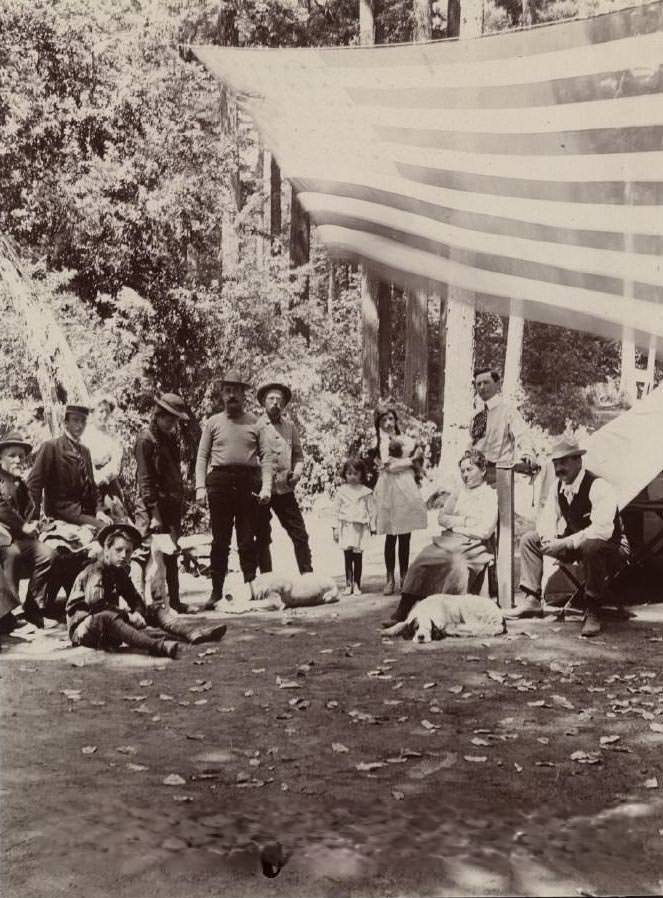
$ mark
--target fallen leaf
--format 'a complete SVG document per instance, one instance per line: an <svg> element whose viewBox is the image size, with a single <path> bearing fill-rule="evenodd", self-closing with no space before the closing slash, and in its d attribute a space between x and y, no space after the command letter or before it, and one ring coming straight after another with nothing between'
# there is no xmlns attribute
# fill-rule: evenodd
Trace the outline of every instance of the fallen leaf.
<svg viewBox="0 0 663 898"><path fill-rule="evenodd" d="M302 685L293 680L282 679L277 676L276 681L280 689L301 689Z"/></svg>
<svg viewBox="0 0 663 898"><path fill-rule="evenodd" d="M287 783L283 782L282 782L280 787L282 792L283 790L284 792L289 790L289 787Z"/></svg>
<svg viewBox="0 0 663 898"><path fill-rule="evenodd" d="M205 735L204 734L192 733L186 733L185 735L187 739L195 741L201 741L205 739Z"/></svg>
<svg viewBox="0 0 663 898"><path fill-rule="evenodd" d="M448 688L448 692L452 693L453 694L459 694L463 692L464 686L462 685L457 685Z"/></svg>
<svg viewBox="0 0 663 898"><path fill-rule="evenodd" d="M431 731L438 729L439 729L439 725L436 725L425 719L421 721L421 724L426 730Z"/></svg>
<svg viewBox="0 0 663 898"><path fill-rule="evenodd" d="M204 657L214 655L218 653L218 649L214 648L209 648L201 652L197 653L199 657L203 658Z"/></svg>
<svg viewBox="0 0 663 898"><path fill-rule="evenodd" d="M654 732L659 733L663 733L663 724L655 723L657 722L653 722L651 723L650 724L650 729Z"/></svg>
<svg viewBox="0 0 663 898"><path fill-rule="evenodd" d="M492 680L500 683L504 683L505 679L505 675L501 673L493 671L485 671L488 678Z"/></svg>
<svg viewBox="0 0 663 898"><path fill-rule="evenodd" d="M327 701L325 707L329 709L335 709L339 707L339 703L337 701L331 700Z"/></svg>
<svg viewBox="0 0 663 898"><path fill-rule="evenodd" d="M466 755L463 756L465 761L473 763L482 763L487 761L487 756L482 756Z"/></svg>
<svg viewBox="0 0 663 898"><path fill-rule="evenodd" d="M208 700L206 699L200 699L193 702L194 706L202 706L208 704Z"/></svg>
<svg viewBox="0 0 663 898"><path fill-rule="evenodd" d="M145 705L140 705L131 709L132 713L149 714L153 713L149 707Z"/></svg>
<svg viewBox="0 0 663 898"><path fill-rule="evenodd" d="M130 745L122 746L116 748L116 752L127 755L132 754L130 755L136 754L136 748Z"/></svg>
<svg viewBox="0 0 663 898"><path fill-rule="evenodd" d="M546 767L553 767L557 766L552 762L550 761L537 761L536 763L535 761L535 766Z"/></svg>
<svg viewBox="0 0 663 898"><path fill-rule="evenodd" d="M396 800L403 800L405 797L405 793L399 790L392 790L392 797Z"/></svg>
<svg viewBox="0 0 663 898"><path fill-rule="evenodd" d="M545 705L545 701L543 700L534 700L536 701L527 702L528 707L544 707Z"/></svg>
<svg viewBox="0 0 663 898"><path fill-rule="evenodd" d="M81 752L81 753L85 755L89 755L94 754L97 750L97 746L95 745L89 745L82 747Z"/></svg>
<svg viewBox="0 0 663 898"><path fill-rule="evenodd" d="M472 745L479 746L486 746L490 745L489 741L479 737L475 737L470 740Z"/></svg>
<svg viewBox="0 0 663 898"><path fill-rule="evenodd" d="M60 691L65 697L71 701L79 701L81 698L81 690L71 690L65 689Z"/></svg>
<svg viewBox="0 0 663 898"><path fill-rule="evenodd" d="M123 695L123 700L130 702L141 702L143 701L148 697L145 695Z"/></svg>
<svg viewBox="0 0 663 898"><path fill-rule="evenodd" d="M375 770L386 766L384 762L360 762L359 764L355 765L355 769L362 772L366 772Z"/></svg>
<svg viewBox="0 0 663 898"><path fill-rule="evenodd" d="M250 697L254 695L254 690L250 689L249 689L244 692L244 696L246 697Z"/></svg>
<svg viewBox="0 0 663 898"><path fill-rule="evenodd" d="M348 747L343 744L335 741L332 745L332 750L337 753L344 753L349 751Z"/></svg>
<svg viewBox="0 0 663 898"><path fill-rule="evenodd" d="M515 762L514 763L514 767L516 770L516 772L520 773L523 771L523 767L519 764Z"/></svg>
<svg viewBox="0 0 663 898"><path fill-rule="evenodd" d="M331 654L333 653L333 649L327 649L320 650L320 653L323 654Z"/></svg>
<svg viewBox="0 0 663 898"><path fill-rule="evenodd" d="M182 785L186 784L186 780L178 774L169 774L162 782L163 784L169 786L175 786Z"/></svg>
<svg viewBox="0 0 663 898"><path fill-rule="evenodd" d="M199 693L208 691L212 689L212 683L209 681L200 681L195 685L189 688L189 691L193 693Z"/></svg>
<svg viewBox="0 0 663 898"><path fill-rule="evenodd" d="M173 696L168 694L163 693L159 695L159 699L163 701L173 701L174 697Z"/></svg>
<svg viewBox="0 0 663 898"><path fill-rule="evenodd" d="M231 713L235 711L235 708L232 706L222 706L217 708L218 711L222 713Z"/></svg>
<svg viewBox="0 0 663 898"><path fill-rule="evenodd" d="M101 707L106 705L106 702L102 700L90 700L90 705L93 706L97 707Z"/></svg>
<svg viewBox="0 0 663 898"><path fill-rule="evenodd" d="M423 689L429 689L434 687L438 684L435 682L429 682L424 684L423 685Z"/></svg>
<svg viewBox="0 0 663 898"><path fill-rule="evenodd" d="M565 697L560 695L552 694L551 699L553 705L569 710L573 710L575 706Z"/></svg>
<svg viewBox="0 0 663 898"><path fill-rule="evenodd" d="M618 735L607 735L600 737L600 743L603 747L603 745L611 745L619 741L621 737Z"/></svg>
<svg viewBox="0 0 663 898"><path fill-rule="evenodd" d="M655 789L659 787L658 779L656 777L652 777L645 780L644 787L648 789Z"/></svg>
<svg viewBox="0 0 663 898"><path fill-rule="evenodd" d="M144 687L148 687L153 685L153 681L149 679L145 679L147 680L143 680L139 681L139 686Z"/></svg>
<svg viewBox="0 0 663 898"><path fill-rule="evenodd" d="M602 760L600 754L597 752L574 751L570 756L571 760L577 761L578 763L589 764L600 764Z"/></svg>
<svg viewBox="0 0 663 898"><path fill-rule="evenodd" d="M549 744L550 740L548 737L537 737L537 741L542 744L546 745Z"/></svg>
<svg viewBox="0 0 663 898"><path fill-rule="evenodd" d="M181 803L186 802L193 802L193 796L185 795L173 795L172 797L174 801Z"/></svg>
<svg viewBox="0 0 663 898"><path fill-rule="evenodd" d="M131 763L126 763L126 769L135 772L141 772L146 771L149 769L146 765Z"/></svg>

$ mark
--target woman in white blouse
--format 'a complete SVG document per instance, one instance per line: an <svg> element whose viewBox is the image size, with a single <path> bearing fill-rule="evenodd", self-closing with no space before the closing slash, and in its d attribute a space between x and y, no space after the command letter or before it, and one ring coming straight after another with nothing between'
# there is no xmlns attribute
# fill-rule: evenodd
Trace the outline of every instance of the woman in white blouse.
<svg viewBox="0 0 663 898"><path fill-rule="evenodd" d="M95 397L93 404L94 414L83 435L82 441L90 451L93 463L95 483L100 494L104 500L108 497L122 501L122 493L119 482L123 456L123 447L117 437L110 432L109 425L110 418L115 408L115 400L109 394L102 394Z"/></svg>
<svg viewBox="0 0 663 898"><path fill-rule="evenodd" d="M459 554L467 567L467 583L462 592L471 592L474 582L492 556L485 544L496 531L498 512L496 492L485 483L486 463L484 455L477 450L468 450L459 461L460 474L463 484L458 491L450 495L440 512L438 520L442 528L440 535L435 537L432 543L421 551L410 567L402 587L401 601L391 620L405 620L409 612L416 602L429 595L444 591L451 565L457 566Z"/></svg>

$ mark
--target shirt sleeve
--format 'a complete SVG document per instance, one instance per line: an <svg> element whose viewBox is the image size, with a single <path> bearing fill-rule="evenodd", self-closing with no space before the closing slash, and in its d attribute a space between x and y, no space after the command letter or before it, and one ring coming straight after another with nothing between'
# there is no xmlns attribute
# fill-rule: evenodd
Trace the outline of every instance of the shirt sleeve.
<svg viewBox="0 0 663 898"><path fill-rule="evenodd" d="M509 426L515 442L516 454L519 458L525 455L535 456L535 453L531 436L529 429L521 414L514 406L510 406L509 419Z"/></svg>
<svg viewBox="0 0 663 898"><path fill-rule="evenodd" d="M303 473L304 465L304 454L297 428L293 424L292 431L292 459L293 473L299 476Z"/></svg>
<svg viewBox="0 0 663 898"><path fill-rule="evenodd" d="M591 513L589 526L567 538L574 548L578 548L583 542L590 539L609 540L613 533L615 516L617 512L617 498L613 488L604 478L597 478L592 482L589 493L589 497L591 504Z"/></svg>
<svg viewBox="0 0 663 898"><path fill-rule="evenodd" d="M138 491L149 513L152 514L158 502L158 492L157 479L154 461L154 445L150 439L139 436L136 443L135 452L137 467L137 477Z"/></svg>
<svg viewBox="0 0 663 898"><path fill-rule="evenodd" d="M211 450L212 440L210 424L208 420L203 427L200 442L198 447L195 470L195 484L197 490L205 487L208 466Z"/></svg>
<svg viewBox="0 0 663 898"><path fill-rule="evenodd" d="M372 532L377 530L377 508L373 492L372 492L366 496L366 501L369 519L369 528Z"/></svg>
<svg viewBox="0 0 663 898"><path fill-rule="evenodd" d="M145 604L142 597L134 585L128 572L122 571L119 578L120 594L125 600L132 612L138 612L144 616L145 614Z"/></svg>
<svg viewBox="0 0 663 898"><path fill-rule="evenodd" d="M559 530L559 523L560 513L557 495L557 481L555 478L551 483L549 492L542 509L537 522L537 531L542 539L552 539L557 537Z"/></svg>
<svg viewBox="0 0 663 898"><path fill-rule="evenodd" d="M484 540L488 539L495 531L497 525L498 511L497 494L495 490L489 488L484 490L480 503L475 503L475 507L465 515L463 524L453 527L454 532Z"/></svg>
<svg viewBox="0 0 663 898"><path fill-rule="evenodd" d="M256 433L262 480L261 489L271 494L274 463L274 450L266 428L264 427L257 427Z"/></svg>
<svg viewBox="0 0 663 898"><path fill-rule="evenodd" d="M44 487L50 477L53 459L53 445L49 442L45 442L39 449L34 463L27 477L27 484L30 495L35 508L35 517L38 517L40 512Z"/></svg>

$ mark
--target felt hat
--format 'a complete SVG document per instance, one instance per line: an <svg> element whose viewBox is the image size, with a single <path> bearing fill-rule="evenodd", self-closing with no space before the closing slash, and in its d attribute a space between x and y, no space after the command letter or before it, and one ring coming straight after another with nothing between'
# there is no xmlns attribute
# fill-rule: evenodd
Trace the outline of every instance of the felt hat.
<svg viewBox="0 0 663 898"><path fill-rule="evenodd" d="M90 408L87 406L75 404L67 404L65 408L65 417L70 414L74 414L81 415L87 418L90 413Z"/></svg>
<svg viewBox="0 0 663 898"><path fill-rule="evenodd" d="M553 461L562 459L568 457L577 456L581 456L585 454L586 450L581 448L577 440L574 438L562 435L553 444L551 457Z"/></svg>
<svg viewBox="0 0 663 898"><path fill-rule="evenodd" d="M258 390L256 395L259 403L263 406L266 395L272 390L278 390L283 394L284 400L284 405L287 405L290 401L292 397L291 389L285 384L277 382L270 382L261 386Z"/></svg>
<svg viewBox="0 0 663 898"><path fill-rule="evenodd" d="M129 523L111 523L102 528L97 535L97 539L100 544L104 546L108 537L116 533L120 533L130 539L136 548L142 541L142 536L136 527Z"/></svg>
<svg viewBox="0 0 663 898"><path fill-rule="evenodd" d="M186 405L183 399L178 395L174 393L165 393L154 398L154 403L169 414L173 415L179 419L185 421L189 420L189 415L186 409Z"/></svg>
<svg viewBox="0 0 663 898"><path fill-rule="evenodd" d="M251 384L244 380L237 369L230 369L221 380L221 386L228 384L240 385L246 389L251 387Z"/></svg>
<svg viewBox="0 0 663 898"><path fill-rule="evenodd" d="M19 431L10 431L0 439L0 451L5 448L12 446L17 446L23 448L28 455L32 450L32 446Z"/></svg>

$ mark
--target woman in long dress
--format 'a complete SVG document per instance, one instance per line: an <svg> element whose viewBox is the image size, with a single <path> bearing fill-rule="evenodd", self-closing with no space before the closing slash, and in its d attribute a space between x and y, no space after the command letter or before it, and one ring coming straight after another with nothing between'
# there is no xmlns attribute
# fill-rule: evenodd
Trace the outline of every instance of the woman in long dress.
<svg viewBox="0 0 663 898"><path fill-rule="evenodd" d="M493 556L487 543L495 532L498 518L497 494L485 481L487 460L479 450L468 450L459 461L460 474L463 484L456 492L451 494L440 512L438 520L442 529L440 535L421 551L410 568L402 586L401 600L391 620L404 621L415 603L428 595L447 592L458 594L474 591L477 579Z"/></svg>
<svg viewBox="0 0 663 898"><path fill-rule="evenodd" d="M413 530L427 528L427 511L416 478L423 461L423 453L409 437L400 434L397 415L393 409L382 409L375 412L376 445L372 451L377 477L374 493L377 515L377 532L385 535L384 555L386 572L385 595L393 594L396 588L395 581L396 548L398 543L399 570L402 582L406 576L409 564L410 536Z"/></svg>
<svg viewBox="0 0 663 898"><path fill-rule="evenodd" d="M93 463L95 484L106 506L112 509L113 500L123 501L119 478L123 457L123 447L117 437L109 430L109 420L115 408L115 399L106 393L96 396L93 402L93 418L84 431L82 441L90 451Z"/></svg>

